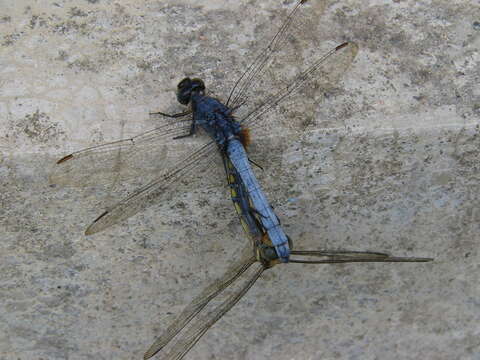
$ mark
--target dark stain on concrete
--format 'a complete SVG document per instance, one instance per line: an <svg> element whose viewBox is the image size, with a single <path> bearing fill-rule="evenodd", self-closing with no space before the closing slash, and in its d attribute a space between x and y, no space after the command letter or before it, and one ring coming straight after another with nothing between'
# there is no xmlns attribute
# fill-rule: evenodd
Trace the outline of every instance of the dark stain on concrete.
<svg viewBox="0 0 480 360"><path fill-rule="evenodd" d="M88 16L88 14L77 7L73 7L69 10L69 14L71 18L78 17L84 17Z"/></svg>
<svg viewBox="0 0 480 360"><path fill-rule="evenodd" d="M8 34L3 36L3 39L2 46L10 46L14 44L21 36L19 33L11 33L13 34Z"/></svg>
<svg viewBox="0 0 480 360"><path fill-rule="evenodd" d="M32 140L41 143L46 143L52 140L60 138L65 134L63 130L60 129L58 124L50 121L50 117L45 113L38 110L32 114L28 114L22 119L11 125L13 132L17 134L23 134Z"/></svg>

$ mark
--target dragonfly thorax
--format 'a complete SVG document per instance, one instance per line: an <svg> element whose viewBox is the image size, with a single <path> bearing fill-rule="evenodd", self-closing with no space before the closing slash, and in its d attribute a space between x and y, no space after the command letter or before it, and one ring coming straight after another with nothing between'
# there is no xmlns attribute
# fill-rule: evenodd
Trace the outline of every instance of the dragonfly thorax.
<svg viewBox="0 0 480 360"><path fill-rule="evenodd" d="M235 138L239 139L241 136L241 126L233 117L229 108L217 99L207 96L196 94L191 96L191 103L193 114L194 123L202 127L212 138L219 145L226 146L229 141Z"/></svg>
<svg viewBox="0 0 480 360"><path fill-rule="evenodd" d="M193 114L192 135L196 125L200 126L220 145L225 146L228 141L234 138L241 138L241 127L239 123L234 120L231 109L220 101L212 97L205 95L205 84L201 79L195 78L192 79L187 77L180 81L177 87L177 99L181 104L186 105L190 104Z"/></svg>

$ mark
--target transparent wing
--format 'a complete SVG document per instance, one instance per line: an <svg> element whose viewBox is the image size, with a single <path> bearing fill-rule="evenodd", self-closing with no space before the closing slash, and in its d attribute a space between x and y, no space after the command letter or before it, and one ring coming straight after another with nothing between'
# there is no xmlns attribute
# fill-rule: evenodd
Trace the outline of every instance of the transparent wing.
<svg viewBox="0 0 480 360"><path fill-rule="evenodd" d="M290 55L298 49L298 40L296 38L300 33L305 34L304 29L312 26L312 24L308 24L308 20L318 20L325 7L325 1L321 0L314 1L312 6L306 6L307 0L300 0L295 6L284 21L277 32L266 47L258 53L254 60L236 82L228 98L226 105L232 108L236 108L248 102L258 100L259 91L268 87L271 76L268 71L271 65L283 55ZM287 60L283 56L283 60Z"/></svg>
<svg viewBox="0 0 480 360"><path fill-rule="evenodd" d="M134 137L87 148L68 155L57 161L50 177L50 182L54 184L81 186L87 186L110 183L151 173L159 172L166 167L171 158L168 145L177 145L181 142L172 138L188 132L191 122L191 115L185 118L172 120L163 125L145 132Z"/></svg>
<svg viewBox="0 0 480 360"><path fill-rule="evenodd" d="M313 87L315 92L323 94L337 82L346 71L353 61L358 51L358 47L355 43L349 42L337 46L318 58L308 67L289 81L276 92L263 98L257 106L242 118L241 123L248 128L257 129L263 126L269 131L276 127L300 132L304 130L309 123L305 120L305 116L291 117L286 118L281 116L269 122L263 117L266 113L275 108L286 99L299 92L300 89L308 86ZM284 120L283 124L280 122Z"/></svg>
<svg viewBox="0 0 480 360"><path fill-rule="evenodd" d="M318 264L350 263L357 262L429 262L434 260L432 258L402 257L395 257L385 253L373 252L350 251L338 250L312 251L305 250L292 250L290 254L300 256L301 258L290 258L290 262L295 263ZM319 260L311 260L302 258L303 257L324 257L327 259Z"/></svg>
<svg viewBox="0 0 480 360"><path fill-rule="evenodd" d="M144 359L148 359L161 350L193 320L193 324L174 344L167 357L169 359L181 359L188 351L213 324L236 303L253 284L263 271L262 269L255 271L251 277L246 281L245 286L241 287L235 292L223 303L205 315L195 318L209 303L244 274L256 260L253 254L251 245L245 247L239 260L231 265L224 275L209 286L187 306L179 316L152 345L144 355Z"/></svg>
<svg viewBox="0 0 480 360"><path fill-rule="evenodd" d="M266 48L262 50L235 84L227 101L227 105L234 109L236 117L247 127L254 128L266 128L265 134L270 135L276 130L283 132L287 129L299 132L303 131L311 110L305 105L316 105L319 100L317 95L327 93L332 89L353 61L358 50L357 46L353 43L346 43L336 46L328 45L321 37L321 31L316 31L320 23L319 19L325 7L325 1L321 0L308 1L302 0L296 4ZM297 116L280 116L273 119L264 117L267 112L279 107L284 104L281 113L288 112L293 114L297 108ZM303 100L287 104L288 98L299 92L303 91ZM284 78L285 73L294 74Z"/></svg>
<svg viewBox="0 0 480 360"><path fill-rule="evenodd" d="M192 179L197 186L197 180L206 180L207 183L215 182L225 177L217 174L223 172L222 160L215 141L210 141L199 149L194 151L181 161L163 172L153 181L138 189L129 196L115 204L99 216L87 229L85 234L90 235L99 232L112 225L124 220L154 204L162 203L162 201L173 194L177 195L182 192L193 190Z"/></svg>
<svg viewBox="0 0 480 360"><path fill-rule="evenodd" d="M205 315L201 315L187 331L185 335L175 343L171 351L169 351L165 358L174 360L181 360L186 354L211 326L212 326L226 313L239 301L254 284L266 269L262 265L257 264L244 283L237 289L223 302Z"/></svg>

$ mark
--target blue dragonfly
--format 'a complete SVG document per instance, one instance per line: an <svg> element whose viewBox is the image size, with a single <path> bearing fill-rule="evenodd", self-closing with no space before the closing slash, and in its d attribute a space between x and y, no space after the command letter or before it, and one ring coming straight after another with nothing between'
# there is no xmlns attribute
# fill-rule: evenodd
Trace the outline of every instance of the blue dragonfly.
<svg viewBox="0 0 480 360"><path fill-rule="evenodd" d="M117 203L107 208L84 232L89 235L99 232L130 217L153 204L162 203L170 194L187 191L181 187L187 182L189 190L195 186L195 181L204 178L203 174L223 168L227 160L234 166L247 192L257 219L268 234L281 261L288 262L290 251L287 237L254 174L246 149L249 143L251 129L259 136L262 130L268 135L284 129L291 129L297 134L301 134L305 124L305 117L288 118L286 124L282 124L278 117L269 117L266 113L277 108L302 89L312 87L321 93L338 81L353 61L358 51L357 45L351 42L345 42L320 55L315 54L309 58L304 69L282 84L273 86L268 81L270 74L268 70L272 64L278 65L282 58L296 53L299 38L302 34L303 19L308 18L310 9L306 0L301 0L296 4L266 48L264 48L234 85L225 102L207 95L205 84L201 79L188 77L179 82L177 89L177 99L179 103L188 107L186 111L176 114L160 112L151 113L168 120L154 129L134 137L81 150L68 155L59 160L51 177L52 183L80 185L98 184L108 178L105 174L115 173L117 178L139 175L138 169L145 164L158 170L156 178ZM195 145L187 154L180 158L176 145L186 139ZM202 137L194 136L199 130L209 134ZM213 182L220 177L216 175L210 175ZM305 95L302 100L310 100Z"/></svg>
<svg viewBox="0 0 480 360"><path fill-rule="evenodd" d="M87 235L94 234L126 219L147 207L166 199L170 194L190 190L195 184L195 180L204 177L197 174L220 170L226 172L233 202L250 242L238 256L228 271L198 296L143 356L148 359L168 345L172 345L166 356L171 359L181 359L211 326L236 304L267 268L289 261L295 263L396 262L422 262L432 260L423 258L396 258L383 253L346 251L297 251L292 249L292 240L286 235L254 176L245 148L249 145L249 128L258 133L272 134L276 129L292 129L299 135L304 128L304 118L290 118L284 125L279 118L272 119L265 115L302 89L311 86L321 93L337 81L345 72L354 59L359 48L352 42L342 43L320 56L314 54L303 70L281 86L268 86L268 68L287 54L295 52L302 21L309 11L306 0L298 2L267 47L259 54L236 83L225 103L206 95L205 84L199 79L184 78L177 86L177 100L190 108L186 111L178 114L155 113L163 117L176 119L135 137L78 151L59 159L51 182L84 186L108 181L113 172L117 180L136 176L145 165L160 173L156 178L101 214L86 230ZM200 143L184 156L169 149L187 138L193 143ZM205 309L221 296L227 297L220 305ZM198 130L206 132L209 136L192 137ZM220 176L210 176L214 180Z"/></svg>

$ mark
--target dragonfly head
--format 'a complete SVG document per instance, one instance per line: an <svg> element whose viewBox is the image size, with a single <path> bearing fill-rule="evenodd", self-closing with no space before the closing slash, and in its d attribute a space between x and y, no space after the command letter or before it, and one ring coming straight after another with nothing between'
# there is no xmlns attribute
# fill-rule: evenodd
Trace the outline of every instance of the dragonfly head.
<svg viewBox="0 0 480 360"><path fill-rule="evenodd" d="M187 77L178 83L177 88L177 99L181 104L186 105L190 102L192 95L197 94L203 95L205 90L204 82L200 79L196 78L191 79Z"/></svg>

